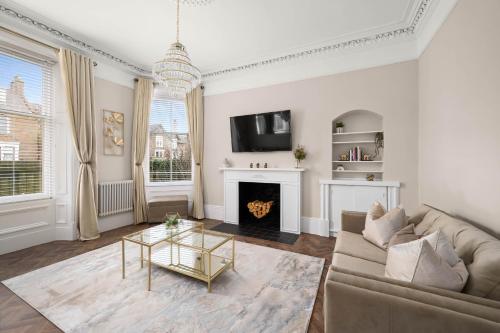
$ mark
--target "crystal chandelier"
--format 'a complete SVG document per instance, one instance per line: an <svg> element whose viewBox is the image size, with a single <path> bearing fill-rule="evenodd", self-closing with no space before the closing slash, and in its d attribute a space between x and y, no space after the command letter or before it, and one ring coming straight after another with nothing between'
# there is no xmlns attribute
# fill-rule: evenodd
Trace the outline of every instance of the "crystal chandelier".
<svg viewBox="0 0 500 333"><path fill-rule="evenodd" d="M179 42L179 0L177 0L177 27L176 42L172 44L166 53L163 59L155 63L153 67L153 79L166 87L169 95L176 98L182 98L201 82L201 74L198 68L193 66L184 45Z"/></svg>

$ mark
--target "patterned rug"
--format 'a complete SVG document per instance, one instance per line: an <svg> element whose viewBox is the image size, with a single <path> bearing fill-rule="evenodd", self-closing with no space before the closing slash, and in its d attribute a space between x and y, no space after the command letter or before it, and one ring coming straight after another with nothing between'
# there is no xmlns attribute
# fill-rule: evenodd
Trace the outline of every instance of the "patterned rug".
<svg viewBox="0 0 500 333"><path fill-rule="evenodd" d="M153 265L152 291L146 291L147 268L140 269L139 246L127 243L127 279L121 279L121 243L116 243L5 281L4 284L58 327L65 332L274 332L305 332L308 326L319 284L324 263L323 259L236 241L235 271L229 270L221 274L212 284L212 293L207 293L207 284ZM229 248L221 247L220 252L230 252Z"/></svg>

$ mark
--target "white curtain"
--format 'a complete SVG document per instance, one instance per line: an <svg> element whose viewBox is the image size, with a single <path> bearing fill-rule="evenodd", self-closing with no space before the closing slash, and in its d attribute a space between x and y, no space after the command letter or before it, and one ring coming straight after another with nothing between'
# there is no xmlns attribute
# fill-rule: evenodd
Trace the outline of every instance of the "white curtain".
<svg viewBox="0 0 500 333"><path fill-rule="evenodd" d="M133 120L133 136L132 159L134 187L134 222L137 224L148 221L148 208L146 199L143 166L148 138L149 114L151 106L153 90L153 82L151 79L139 78L135 87L134 113Z"/></svg>
<svg viewBox="0 0 500 333"><path fill-rule="evenodd" d="M89 58L67 49L60 49L60 62L62 75L65 87L67 100L67 106L76 154L80 164L79 168L76 192L76 209L75 216L81 240L91 240L99 237L96 203L97 199L95 169L96 165L95 120L94 87L93 62Z"/></svg>
<svg viewBox="0 0 500 333"><path fill-rule="evenodd" d="M202 172L203 174L203 156L204 134L204 117L203 94L203 89L199 86L186 95L185 102L188 116L189 128L189 135L194 164L194 179L192 217L199 219L205 218L204 211L203 186Z"/></svg>

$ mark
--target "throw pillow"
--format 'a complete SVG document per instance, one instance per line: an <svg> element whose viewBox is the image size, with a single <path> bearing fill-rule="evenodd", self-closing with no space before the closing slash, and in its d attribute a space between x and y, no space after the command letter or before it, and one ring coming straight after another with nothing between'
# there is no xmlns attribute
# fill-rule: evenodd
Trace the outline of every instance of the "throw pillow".
<svg viewBox="0 0 500 333"><path fill-rule="evenodd" d="M384 207L379 202L375 202L367 213L365 224L365 228L362 233L364 238L374 244L384 249L387 249L389 241L395 233L405 226L406 222L406 218L404 209L398 207L393 209L386 213Z"/></svg>
<svg viewBox="0 0 500 333"><path fill-rule="evenodd" d="M401 244L395 245L389 248L385 272L385 276L391 278L413 283L439 288L457 291L461 291L465 285L468 277L468 272L462 260L458 261L456 265L452 266L434 250L432 246L428 240L422 239Z"/></svg>
<svg viewBox="0 0 500 333"><path fill-rule="evenodd" d="M441 230L438 230L422 238L428 241L436 253L441 257L446 260L447 263L451 266L455 266L460 260L453 247L451 243L446 236Z"/></svg>
<svg viewBox="0 0 500 333"><path fill-rule="evenodd" d="M388 248L389 248L394 245L406 243L419 239L419 236L415 234L414 225L415 224L408 224L408 225L394 234L391 238L388 244Z"/></svg>

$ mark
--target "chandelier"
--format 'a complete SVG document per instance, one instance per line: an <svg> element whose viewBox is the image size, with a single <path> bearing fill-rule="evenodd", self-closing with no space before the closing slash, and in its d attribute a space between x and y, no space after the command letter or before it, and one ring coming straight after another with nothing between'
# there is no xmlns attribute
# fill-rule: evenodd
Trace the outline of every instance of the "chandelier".
<svg viewBox="0 0 500 333"><path fill-rule="evenodd" d="M175 98L182 98L193 89L201 82L201 74L198 68L193 66L184 45L179 42L179 0L177 0L177 9L176 42L171 44L163 59L155 63L153 67L153 79L167 88L167 93Z"/></svg>

